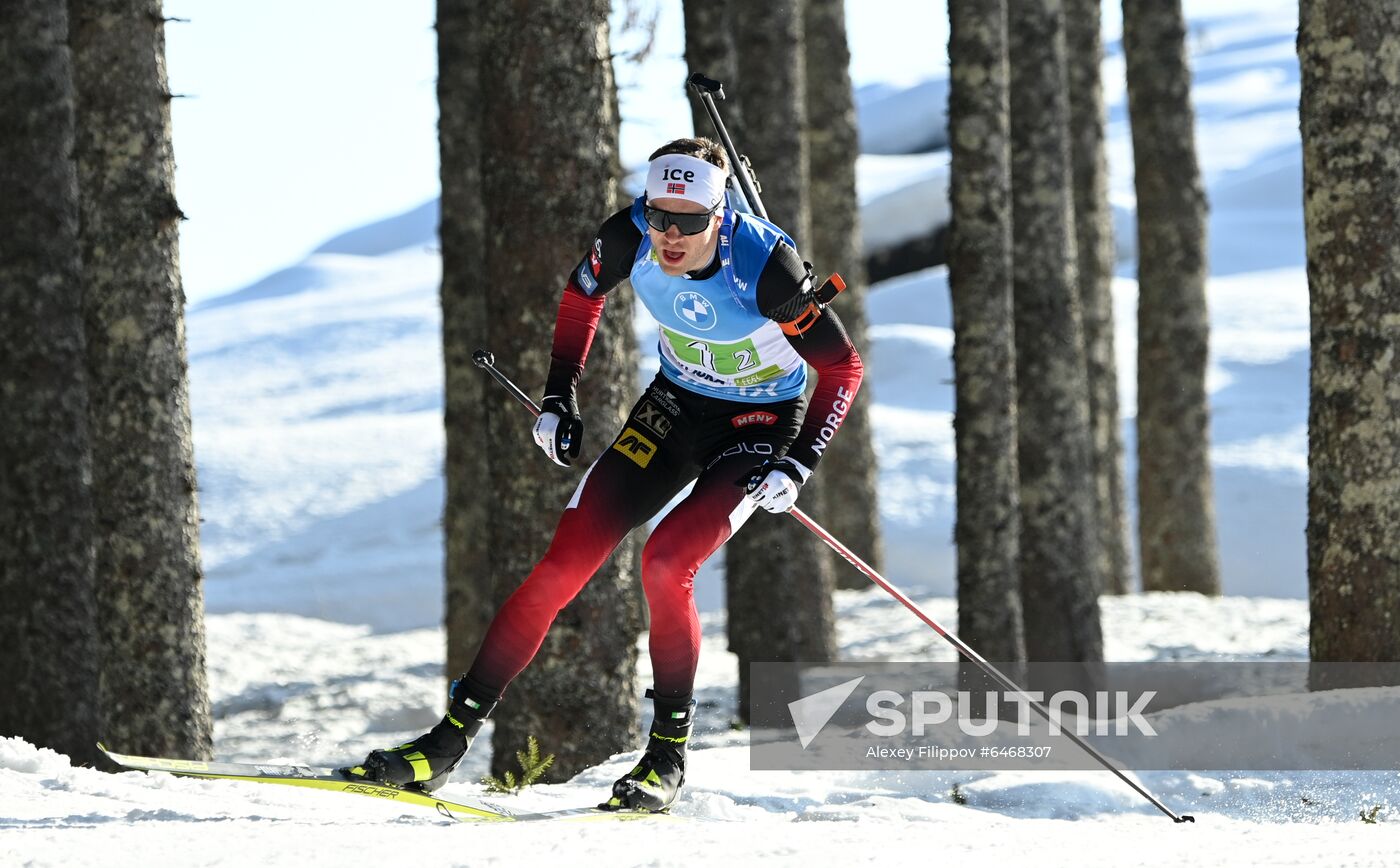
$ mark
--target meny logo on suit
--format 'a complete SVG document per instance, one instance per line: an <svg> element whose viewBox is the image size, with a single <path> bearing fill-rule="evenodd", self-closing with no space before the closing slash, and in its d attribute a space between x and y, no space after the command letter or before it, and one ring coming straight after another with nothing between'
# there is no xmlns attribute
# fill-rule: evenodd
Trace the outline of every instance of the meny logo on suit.
<svg viewBox="0 0 1400 868"><path fill-rule="evenodd" d="M766 411L752 411L732 417L731 424L737 428L758 424L772 426L780 419L777 414Z"/></svg>

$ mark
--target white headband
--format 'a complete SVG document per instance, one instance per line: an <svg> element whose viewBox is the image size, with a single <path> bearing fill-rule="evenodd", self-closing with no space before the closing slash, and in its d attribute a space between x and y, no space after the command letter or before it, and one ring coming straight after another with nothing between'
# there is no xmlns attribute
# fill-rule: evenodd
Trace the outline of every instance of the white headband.
<svg viewBox="0 0 1400 868"><path fill-rule="evenodd" d="M646 196L648 201L664 198L678 198L694 202L712 209L723 199L727 174L724 170L702 159L683 154L667 154L657 158L650 163L646 184Z"/></svg>

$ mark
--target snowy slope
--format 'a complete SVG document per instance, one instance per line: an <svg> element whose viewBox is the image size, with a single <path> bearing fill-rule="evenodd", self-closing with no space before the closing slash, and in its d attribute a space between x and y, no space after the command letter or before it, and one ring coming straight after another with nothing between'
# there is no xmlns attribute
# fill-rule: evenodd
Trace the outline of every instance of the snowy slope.
<svg viewBox="0 0 1400 868"><path fill-rule="evenodd" d="M282 611L394 629L435 625L440 619L441 385L434 202L328 241L303 263L191 311L188 329L210 611ZM1223 578L1228 593L1302 597L1305 590L1303 539L1308 322L1301 214L1301 165L1296 116L1298 80L1291 7L1240 0L1197 10L1193 33L1198 139L1211 202L1212 426ZM909 587L951 593L953 573L951 318L943 269L888 280L872 292L867 386L882 463L882 512L890 577ZM863 228L869 245L895 244L946 220L947 151L900 154L917 137L936 142L943 124L939 85L865 87L859 97L866 154L859 165ZM1105 65L1113 194L1120 214L1119 249L1132 252L1132 180L1120 47L1110 39ZM1133 262L1124 260L1115 289L1118 354L1131 484L1136 300ZM702 607L719 607L718 563L711 563L697 585Z"/></svg>

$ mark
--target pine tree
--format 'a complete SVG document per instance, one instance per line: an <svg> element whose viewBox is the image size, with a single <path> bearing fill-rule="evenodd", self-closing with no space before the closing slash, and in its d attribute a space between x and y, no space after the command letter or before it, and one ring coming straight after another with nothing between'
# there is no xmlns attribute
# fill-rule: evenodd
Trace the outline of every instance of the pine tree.
<svg viewBox="0 0 1400 868"><path fill-rule="evenodd" d="M725 84L726 99L719 104L726 127L735 130L745 129L741 102L733 86L737 67L733 20L735 4L741 0L683 0L685 39L684 57L689 73L702 73ZM713 126L701 102L691 96L687 89L686 98L691 106L694 134L717 139Z"/></svg>
<svg viewBox="0 0 1400 868"><path fill-rule="evenodd" d="M867 291L862 257L855 169L859 152L843 0L804 0L803 13L811 239L804 256L815 264L819 281L832 271L842 274L847 286L832 305L857 349L868 354L869 342L865 302ZM874 396L867 382L845 418L840 436L834 439L822 463L822 473L813 478L808 498L824 527L876 569L882 569L883 556L877 492L878 472L870 414ZM874 587L860 572L849 568L832 552L832 562L837 588L866 589Z"/></svg>
<svg viewBox="0 0 1400 868"><path fill-rule="evenodd" d="M78 221L77 179L74 163L74 100L68 42L68 18L63 0L0 0L0 191L0 468L0 678L5 694L0 704L0 736L17 736L68 755L75 762L95 761L99 719L98 656L94 600L94 525Z"/></svg>
<svg viewBox="0 0 1400 868"><path fill-rule="evenodd" d="M493 289L479 278L480 253L485 243L484 210L481 195L481 151L478 77L483 48L476 42L479 4L476 0L438 0L437 11L440 174L442 187L439 232L443 263L441 288L444 370L444 417L446 437L444 531L446 598L447 674L466 672L495 609L489 539L482 529L488 527L492 501L480 494L488 485L491 452L489 418L500 414L506 427L523 422L518 406L497 400L488 377L473 362L473 353L488 344L487 296Z"/></svg>
<svg viewBox="0 0 1400 868"><path fill-rule="evenodd" d="M599 226L619 205L616 113L605 1L536 0L526 4L479 4L474 17L480 46L491 46L493 54L478 53L481 193L484 236L474 278L488 290L484 319L498 360L509 360L512 378L537 396L545 381L559 297L570 270L586 252ZM636 542L627 539L557 619L535 660L513 683L495 718L492 772L502 775L508 760L535 733L558 757L547 776L557 782L634 745L638 701L635 685L636 645L641 619L635 587ZM491 502L484 529L495 596L498 606L536 563L585 467L567 473L544 459L529 441L530 419L503 394L486 398L485 426ZM637 394L637 366L630 293L612 293L590 352L579 396L586 428L583 451L598 454L600 441L617 431ZM502 62L501 58L530 58L528 63Z"/></svg>
<svg viewBox="0 0 1400 868"><path fill-rule="evenodd" d="M1315 661L1400 661L1400 459L1400 338L1395 325L1400 319L1400 156L1391 145L1400 135L1400 104L1395 97L1393 49L1400 37L1400 7L1381 0L1302 0L1298 43L1302 76L1301 121L1311 323L1311 370L1309 422L1308 565L1310 596L1310 657ZM1355 666L1348 679L1313 666L1315 689L1375 683L1378 675Z"/></svg>
<svg viewBox="0 0 1400 868"><path fill-rule="evenodd" d="M164 55L164 22L159 0L107 0L72 4L71 42L77 103L77 156L93 465L93 495L97 524L97 600L102 652L100 657L102 732L107 743L125 752L207 759L212 752L212 723L205 667L204 609L184 327L184 297L178 265L178 226L181 215L174 196L174 167Z"/></svg>
<svg viewBox="0 0 1400 868"><path fill-rule="evenodd" d="M1108 197L1109 176L1105 148L1105 117L1101 69L1103 57L1100 0L1065 0L1071 155L1074 193L1078 286L1084 325L1094 469L1095 524L1097 535L1098 570L1105 593L1127 593L1132 575L1125 502L1124 457L1115 350L1112 287L1115 263L1112 212Z"/></svg>
<svg viewBox="0 0 1400 868"><path fill-rule="evenodd" d="M747 719L748 663L754 661L830 660L835 652L834 621L831 597L834 580L832 566L818 539L790 517L758 510L725 547L729 648L738 655L740 672L740 716ZM771 219L796 239L800 253L810 236L805 119L805 97L801 16L798 4L741 3L735 10L737 68L733 87L743 105L744 129L735 131L763 183L762 198Z"/></svg>
<svg viewBox="0 0 1400 868"><path fill-rule="evenodd" d="M1209 331L1205 297L1206 267L1206 199L1196 155L1184 21L1180 0L1123 0L1123 31L1136 183L1139 274L1137 431L1139 531L1144 590L1187 590L1210 594L1220 593L1208 431L1209 414L1205 384Z"/></svg>
<svg viewBox="0 0 1400 868"><path fill-rule="evenodd" d="M1018 566L1019 537L1014 326L1012 296L1012 221L1006 0L950 0L950 85L949 114L951 153L950 190L953 218L949 250L949 279L953 304L956 405L956 447L958 594L958 635L990 660L1013 662L1026 660Z"/></svg>
<svg viewBox="0 0 1400 868"><path fill-rule="evenodd" d="M481 780L488 792L515 795L524 789L537 783L553 764L555 757L551 754L542 757L537 739L532 735L527 738L527 748L514 754L521 771L518 777L513 770L505 770L503 777L488 775Z"/></svg>
<svg viewBox="0 0 1400 868"><path fill-rule="evenodd" d="M1060 0L1017 3L1008 21L1009 42L1013 225L1013 265L1020 504L1020 575L1027 654L1031 661L1094 661L1103 659L1097 594L1092 463L1082 317L1077 296L1063 12Z"/></svg>

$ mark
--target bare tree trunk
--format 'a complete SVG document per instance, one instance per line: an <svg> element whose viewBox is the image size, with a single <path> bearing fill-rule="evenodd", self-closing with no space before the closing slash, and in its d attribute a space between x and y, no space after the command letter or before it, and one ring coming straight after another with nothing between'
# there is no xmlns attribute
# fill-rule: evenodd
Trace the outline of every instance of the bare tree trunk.
<svg viewBox="0 0 1400 868"><path fill-rule="evenodd" d="M74 103L64 0L0 0L0 149L0 469L0 681L5 687L0 707L0 736L17 736L68 755L75 763L95 761L99 716L98 663L94 599L94 526L78 224L76 170L71 157L74 145Z"/></svg>
<svg viewBox="0 0 1400 868"><path fill-rule="evenodd" d="M1112 287L1115 265L1112 213L1108 197L1109 177L1105 148L1105 117L1101 70L1103 57L1100 0L1065 0L1071 155L1073 177L1079 295L1084 321L1095 482L1094 489L1099 573L1105 593L1126 594L1133 583L1125 505L1124 457L1115 350Z"/></svg>
<svg viewBox="0 0 1400 868"><path fill-rule="evenodd" d="M471 361L476 348L488 348L487 296L493 288L479 279L480 255L486 241L481 186L480 98L478 83L481 47L476 41L479 0L437 0L440 175L442 188L439 233L443 264L441 291L444 369L444 416L446 436L444 530L446 597L447 675L467 671L497 603L493 589L488 527L492 499L481 495L488 487L491 446L487 420L496 412L520 427L520 409L489 392L488 377Z"/></svg>
<svg viewBox="0 0 1400 868"><path fill-rule="evenodd" d="M834 580L831 561L822 550L820 541L791 517L758 511L725 547L729 648L738 655L740 672L739 699L741 718L747 720L750 661L823 661L835 655L834 620L831 597ZM804 72L801 3L743 4L736 9L735 32L738 60L734 90L741 95L746 125L735 133L763 183L762 197L772 219L801 244L810 237L806 166Z"/></svg>
<svg viewBox="0 0 1400 868"><path fill-rule="evenodd" d="M737 3L733 12L736 65L734 90L743 108L745 126L736 130L739 147L748 154L762 183L761 196L771 219L798 242L799 251L806 250L811 241L809 150L804 132L806 124L805 52L802 25L804 0L782 0L772 3Z"/></svg>
<svg viewBox="0 0 1400 868"><path fill-rule="evenodd" d="M957 515L955 529L958 558L958 635L990 660L1012 662L1026 660L1018 566L1019 536L1014 325L1012 294L1012 221L1006 0L950 0L950 83L949 116L951 152L950 194L953 213L949 268L955 338Z"/></svg>
<svg viewBox="0 0 1400 868"><path fill-rule="evenodd" d="M205 663L204 608L184 326L184 298L178 263L179 210L174 193L174 171L161 0L72 2L70 41L77 98L76 129L93 465L93 495L97 526L97 605L101 639L100 674L101 729L106 743L128 753L199 758L212 756L212 723Z"/></svg>
<svg viewBox="0 0 1400 868"><path fill-rule="evenodd" d="M805 257L814 263L819 281L832 271L841 273L848 287L832 305L857 348L870 347L865 303L867 292L862 256L855 168L859 152L843 0L804 0L806 98L811 236ZM877 492L878 472L870 414L874 396L867 381L823 460L823 472L813 478L808 503L818 504L823 526L876 569L884 568ZM830 554L837 588L870 590L872 583L833 553Z"/></svg>
<svg viewBox="0 0 1400 868"><path fill-rule="evenodd" d="M1139 263L1138 370L1137 422L1139 529L1144 590L1186 590L1218 595L1220 586L1209 448L1209 414L1205 384L1209 330L1205 297L1207 204L1197 161L1181 0L1123 0L1123 35L1135 166Z"/></svg>
<svg viewBox="0 0 1400 868"><path fill-rule="evenodd" d="M1088 411L1088 392L1081 311L1077 298L1063 14L1061 0L1017 0L1009 6L1009 42L1013 223L1013 274L1016 345L1018 461L1020 488L1020 572L1027 655L1031 661L1098 661L1103 655L1097 595L1092 460Z"/></svg>
<svg viewBox="0 0 1400 868"><path fill-rule="evenodd" d="M537 0L527 4L482 4L475 16L479 42L496 52L478 67L481 172L484 236L478 279L485 291L485 319L497 358L525 390L538 394L545 380L558 300L569 271L587 249L599 225L618 205L617 128L605 1ZM556 758L549 779L561 780L635 745L637 708L635 665L641 618L634 587L635 545L628 539L557 619L535 660L513 684L495 720L493 772L501 774L533 733ZM525 577L545 550L559 516L584 468L562 473L528 444L530 419L503 394L485 400L491 506L485 524L496 605ZM588 450L619 427L636 393L637 364L628 296L610 297L589 357L581 394Z"/></svg>
<svg viewBox="0 0 1400 868"><path fill-rule="evenodd" d="M1400 340L1395 327L1400 317L1400 154L1389 144L1400 138L1400 105L1395 99L1394 67L1387 54L1400 36L1400 6L1379 0L1302 0L1298 44L1302 73L1301 119L1312 334L1310 402L1308 561L1310 593L1310 657L1317 661L1400 661L1400 476ZM1315 687L1351 686L1338 683L1315 683Z"/></svg>
<svg viewBox="0 0 1400 868"><path fill-rule="evenodd" d="M685 35L684 55L689 74L700 72L725 84L726 99L719 104L726 127L735 131L744 129L741 105L734 88L737 60L734 38L734 5L740 0L683 0ZM702 103L690 94L687 87L685 96L691 107L695 135L719 140Z"/></svg>

